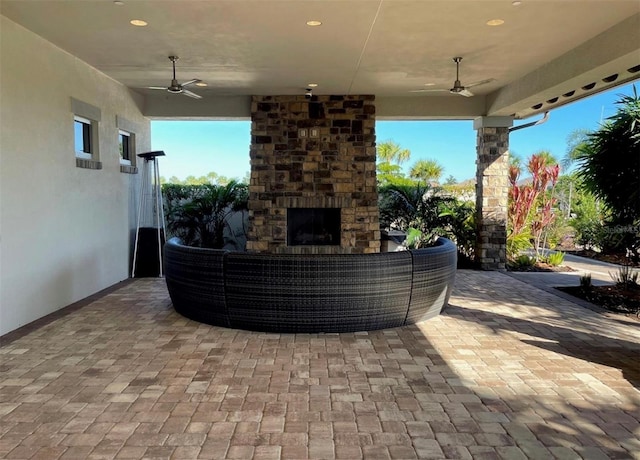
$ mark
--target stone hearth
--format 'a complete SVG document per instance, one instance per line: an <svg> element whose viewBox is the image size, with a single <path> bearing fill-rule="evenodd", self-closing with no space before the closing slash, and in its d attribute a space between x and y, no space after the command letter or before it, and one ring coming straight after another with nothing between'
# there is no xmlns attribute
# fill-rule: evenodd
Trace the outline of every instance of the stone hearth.
<svg viewBox="0 0 640 460"><path fill-rule="evenodd" d="M309 99L302 96L254 96L252 104L252 117L251 172L249 206L250 225L247 244L247 250L274 253L372 253L380 251L380 238L376 180L375 111L374 96L315 96ZM289 208L340 208L340 244L287 246L287 213Z"/></svg>

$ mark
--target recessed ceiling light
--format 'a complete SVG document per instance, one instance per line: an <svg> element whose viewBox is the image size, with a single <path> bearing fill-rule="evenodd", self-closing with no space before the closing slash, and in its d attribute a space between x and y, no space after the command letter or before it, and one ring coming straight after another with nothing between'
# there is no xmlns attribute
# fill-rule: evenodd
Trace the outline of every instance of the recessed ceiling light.
<svg viewBox="0 0 640 460"><path fill-rule="evenodd" d="M518 0L513 0L512 3L513 6L518 6L522 4L522 1Z"/></svg>
<svg viewBox="0 0 640 460"><path fill-rule="evenodd" d="M119 6L123 6L124 4L124 2L122 1L117 0L113 2L115 6L116 5Z"/></svg>
<svg viewBox="0 0 640 460"><path fill-rule="evenodd" d="M208 86L207 83L203 82L198 82L194 84L199 87L204 87Z"/></svg>
<svg viewBox="0 0 640 460"><path fill-rule="evenodd" d="M134 19L129 22L132 24L132 25L141 27L149 25L148 24L146 21L137 19Z"/></svg>
<svg viewBox="0 0 640 460"><path fill-rule="evenodd" d="M318 84L316 83L310 83L306 86L311 87L318 87Z"/></svg>
<svg viewBox="0 0 640 460"><path fill-rule="evenodd" d="M431 86L435 86L435 83L425 83L424 86L429 86L427 87Z"/></svg>
<svg viewBox="0 0 640 460"><path fill-rule="evenodd" d="M488 21L485 23L489 26L498 26L504 24L505 21L501 19L493 19Z"/></svg>
<svg viewBox="0 0 640 460"><path fill-rule="evenodd" d="M311 20L306 22L306 24L309 26L318 26L322 25L322 22L317 20Z"/></svg>

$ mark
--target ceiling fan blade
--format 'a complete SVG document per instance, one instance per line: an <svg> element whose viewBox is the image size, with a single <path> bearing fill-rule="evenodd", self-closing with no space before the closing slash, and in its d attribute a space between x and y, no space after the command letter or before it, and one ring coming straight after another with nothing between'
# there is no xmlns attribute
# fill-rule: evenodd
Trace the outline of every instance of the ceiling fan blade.
<svg viewBox="0 0 640 460"><path fill-rule="evenodd" d="M151 86L149 87L147 87L147 89L158 90L165 90L166 92L167 88L168 87Z"/></svg>
<svg viewBox="0 0 640 460"><path fill-rule="evenodd" d="M488 79L472 83L468 85L465 85L465 88L469 88L481 85L486 84L495 80L493 78L489 78L491 79Z"/></svg>
<svg viewBox="0 0 640 460"><path fill-rule="evenodd" d="M191 80L190 80L181 84L182 87L184 87L192 84L197 83L201 81L200 79L193 79Z"/></svg>
<svg viewBox="0 0 640 460"><path fill-rule="evenodd" d="M436 92L449 91L446 89L421 89L417 90L412 90L408 92L415 93L432 92Z"/></svg>
<svg viewBox="0 0 640 460"><path fill-rule="evenodd" d="M185 89L183 89L182 94L195 99L202 99L202 96L201 96L190 91Z"/></svg>
<svg viewBox="0 0 640 460"><path fill-rule="evenodd" d="M472 92L465 88L466 89L463 89L456 94L458 94L467 97L471 97L475 95Z"/></svg>

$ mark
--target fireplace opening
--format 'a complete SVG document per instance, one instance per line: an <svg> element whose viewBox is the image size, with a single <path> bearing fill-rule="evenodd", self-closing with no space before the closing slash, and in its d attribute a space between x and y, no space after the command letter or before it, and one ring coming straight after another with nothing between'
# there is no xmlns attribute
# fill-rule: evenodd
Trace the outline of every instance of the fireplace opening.
<svg viewBox="0 0 640 460"><path fill-rule="evenodd" d="M315 245L340 245L340 226L341 228L340 208L289 208L287 211L287 245L292 246Z"/></svg>

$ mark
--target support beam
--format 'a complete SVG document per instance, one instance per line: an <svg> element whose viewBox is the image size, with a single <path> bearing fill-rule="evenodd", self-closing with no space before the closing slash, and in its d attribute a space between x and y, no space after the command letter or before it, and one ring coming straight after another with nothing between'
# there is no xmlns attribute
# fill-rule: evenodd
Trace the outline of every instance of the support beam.
<svg viewBox="0 0 640 460"><path fill-rule="evenodd" d="M506 245L508 200L509 128L513 125L512 117L482 117L474 120L474 127L477 131L477 174L476 197L477 234L476 247L476 260L480 268L484 270L506 270Z"/></svg>

